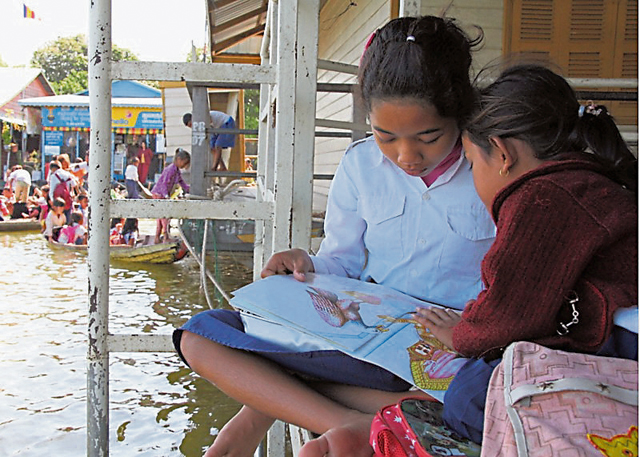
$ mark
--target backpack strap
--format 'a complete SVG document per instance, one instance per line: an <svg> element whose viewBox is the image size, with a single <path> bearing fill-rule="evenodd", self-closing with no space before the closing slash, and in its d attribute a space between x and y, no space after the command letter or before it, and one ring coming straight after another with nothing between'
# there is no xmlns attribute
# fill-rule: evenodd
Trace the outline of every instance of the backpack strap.
<svg viewBox="0 0 640 457"><path fill-rule="evenodd" d="M513 382L513 356L514 348L517 343L511 343L506 349L503 356L502 365L504 380L504 394L505 408L513 428L515 441L517 447L518 457L528 457L528 451L524 431L524 427L522 421L513 406L515 402L512 398L511 386Z"/></svg>
<svg viewBox="0 0 640 457"><path fill-rule="evenodd" d="M582 378L565 378L550 382L541 382L537 384L518 386L510 392L510 401L514 402L537 395L566 391L583 391L595 393L632 406L638 406L638 392L633 390L627 389L590 379Z"/></svg>

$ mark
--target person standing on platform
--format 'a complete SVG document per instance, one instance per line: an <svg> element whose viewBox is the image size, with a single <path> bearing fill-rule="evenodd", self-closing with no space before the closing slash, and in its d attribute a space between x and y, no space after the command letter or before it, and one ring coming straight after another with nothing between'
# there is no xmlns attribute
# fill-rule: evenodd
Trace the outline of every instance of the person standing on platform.
<svg viewBox="0 0 640 457"><path fill-rule="evenodd" d="M127 191L127 198L132 199L136 199L140 198L138 190L138 186L142 185L139 180L139 170L138 168L140 160L134 156L130 161L128 165L125 170L125 184Z"/></svg>
<svg viewBox="0 0 640 457"><path fill-rule="evenodd" d="M210 138L210 147L213 160L211 171L227 171L227 167L225 162L229 162L230 150L235 144L235 134L217 133L213 133ZM210 110L210 123L209 127L216 129L235 129L235 122L232 116L222 112ZM185 113L183 116L183 122L185 126L192 128L192 113Z"/></svg>
<svg viewBox="0 0 640 457"><path fill-rule="evenodd" d="M137 156L139 160L138 167L138 171L139 179L140 183L145 184L147 179L150 166L153 156L153 152L147 145L146 141L141 141Z"/></svg>
<svg viewBox="0 0 640 457"><path fill-rule="evenodd" d="M29 195L31 184L31 174L20 165L19 164L13 166L8 178L8 184L14 191L16 203L26 203Z"/></svg>

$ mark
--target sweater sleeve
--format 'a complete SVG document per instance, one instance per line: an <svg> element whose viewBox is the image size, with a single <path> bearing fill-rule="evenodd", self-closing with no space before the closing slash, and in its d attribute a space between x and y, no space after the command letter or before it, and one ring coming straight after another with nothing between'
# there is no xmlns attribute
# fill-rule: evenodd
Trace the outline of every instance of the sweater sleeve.
<svg viewBox="0 0 640 457"><path fill-rule="evenodd" d="M552 183L543 181L526 183L510 195L500 208L496 240L483 261L482 272L486 289L463 310L461 322L454 328L453 343L456 350L466 356L480 356L494 349L503 348L513 341L524 340L530 341L555 335L558 324L558 313L564 300L603 241L606 232L572 196Z"/></svg>

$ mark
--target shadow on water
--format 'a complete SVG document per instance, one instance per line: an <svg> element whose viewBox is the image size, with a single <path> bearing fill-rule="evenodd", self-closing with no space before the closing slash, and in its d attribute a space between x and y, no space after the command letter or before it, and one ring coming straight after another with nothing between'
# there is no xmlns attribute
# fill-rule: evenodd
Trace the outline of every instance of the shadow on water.
<svg viewBox="0 0 640 457"><path fill-rule="evenodd" d="M78 253L51 250L38 233L0 233L0 255L3 270L0 276L0 359L0 456L86 455L86 361L87 277L86 256ZM109 434L111 455L173 456L201 456L217 432L239 408L238 404L192 373L174 353L113 353L110 358L110 417ZM169 334L193 315L208 308L199 283L199 271L195 261L188 257L172 265L133 265L120 262L110 264L110 332L115 333ZM212 270L217 268L219 279L226 291L231 291L251 281L251 270L220 254Z"/></svg>

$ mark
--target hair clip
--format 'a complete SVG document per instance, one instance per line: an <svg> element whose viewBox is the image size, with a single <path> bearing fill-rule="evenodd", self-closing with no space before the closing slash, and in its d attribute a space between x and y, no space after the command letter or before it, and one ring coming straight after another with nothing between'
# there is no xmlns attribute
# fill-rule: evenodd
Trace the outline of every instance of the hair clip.
<svg viewBox="0 0 640 457"><path fill-rule="evenodd" d="M411 35L409 35L406 37L406 41L410 41L415 42L416 40L415 41L415 36Z"/></svg>

